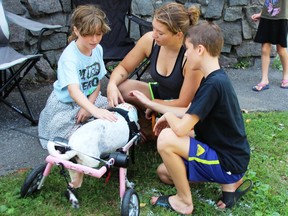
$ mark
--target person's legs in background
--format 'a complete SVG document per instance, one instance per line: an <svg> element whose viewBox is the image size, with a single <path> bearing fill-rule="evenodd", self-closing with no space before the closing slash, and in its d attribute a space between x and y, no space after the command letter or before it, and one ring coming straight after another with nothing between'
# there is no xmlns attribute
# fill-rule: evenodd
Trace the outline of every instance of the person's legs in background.
<svg viewBox="0 0 288 216"><path fill-rule="evenodd" d="M259 83L255 86L252 89L255 91L261 91L269 88L269 80L268 76L269 70L270 61L271 45L270 43L263 43L262 46L261 54L262 72L262 77L260 83Z"/></svg>
<svg viewBox="0 0 288 216"><path fill-rule="evenodd" d="M280 58L283 68L283 77L281 85L281 88L285 88L288 89L288 56L287 49L278 44L277 47L277 52Z"/></svg>

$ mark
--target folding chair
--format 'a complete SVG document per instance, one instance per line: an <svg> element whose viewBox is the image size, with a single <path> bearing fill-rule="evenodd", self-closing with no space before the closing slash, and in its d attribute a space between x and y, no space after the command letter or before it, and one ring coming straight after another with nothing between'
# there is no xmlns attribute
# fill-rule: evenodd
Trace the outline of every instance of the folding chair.
<svg viewBox="0 0 288 216"><path fill-rule="evenodd" d="M131 13L131 4L132 0L73 0L74 6L76 7L80 5L87 4L93 4L97 5L106 13L111 31L103 36L100 44L102 45L103 49L104 60L108 73L107 77L109 78L111 73L114 68L109 63L118 62L122 60L126 55L135 45L135 41L130 37L131 31L131 26L132 22L136 23L139 27L139 32L141 37L145 33L152 30L152 26L151 22L146 21ZM136 79L140 80L141 77L150 64L148 57L130 74L129 79L136 75ZM127 29L125 22L127 17L128 22Z"/></svg>
<svg viewBox="0 0 288 216"><path fill-rule="evenodd" d="M30 121L31 121L32 125L37 125L38 122L35 118L28 104L25 96L23 91L20 86L21 80L25 77L38 60L42 57L41 50L41 44L44 33L48 30L52 30L62 27L59 25L48 25L33 21L20 16L14 14L4 10L2 3L2 0L0 0L0 101ZM37 32L40 32L38 39L37 45L37 49L34 54L28 55L23 55L12 48L9 44L9 26L7 20L16 24L26 29ZM26 112L23 111L18 107L10 102L6 99L8 95L17 87L21 97L27 110Z"/></svg>

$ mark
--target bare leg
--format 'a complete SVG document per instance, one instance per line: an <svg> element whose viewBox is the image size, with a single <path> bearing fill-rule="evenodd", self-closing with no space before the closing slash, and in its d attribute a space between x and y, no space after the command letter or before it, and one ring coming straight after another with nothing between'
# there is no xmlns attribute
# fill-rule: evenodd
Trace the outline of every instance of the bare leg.
<svg viewBox="0 0 288 216"><path fill-rule="evenodd" d="M188 136L184 137L179 137L175 135L173 131L169 128L162 130L159 136L157 142L157 147L158 151L161 156L168 173L170 174L172 181L175 185L177 191L176 195L169 197L169 202L173 209L178 212L184 214L191 214L193 210L193 205L189 182L188 181L186 172L186 168L183 161L181 157L188 159L188 153L190 145L190 140ZM151 202L154 205L159 197L152 197ZM167 180L168 183L171 183L171 181Z"/></svg>
<svg viewBox="0 0 288 216"><path fill-rule="evenodd" d="M265 43L263 44L262 45L261 57L262 71L262 76L261 80L259 84L255 86L256 89L260 91L263 87L263 85L269 84L268 74L270 62L270 61L271 43Z"/></svg>
<svg viewBox="0 0 288 216"><path fill-rule="evenodd" d="M277 52L280 58L283 68L283 80L288 80L288 56L287 49L284 47L279 46L281 45L277 45ZM285 83L282 83L282 87L287 87L288 85L288 83L284 84Z"/></svg>
<svg viewBox="0 0 288 216"><path fill-rule="evenodd" d="M270 56L271 48L271 44L267 43L264 43L262 46L262 54L261 58L262 64L262 78L261 83L263 83L268 84L269 82L268 74L270 62Z"/></svg>
<svg viewBox="0 0 288 216"><path fill-rule="evenodd" d="M164 164L165 163L163 163L159 165L157 169L157 174L161 181L166 184L170 185L174 185L174 183ZM190 186L192 184L199 184L204 182L195 182L189 181Z"/></svg>
<svg viewBox="0 0 288 216"><path fill-rule="evenodd" d="M135 90L139 90L149 98L151 99L150 91L149 90L148 83L136 80L133 80L129 79L119 85L119 89L123 97L124 101L132 104L137 107L138 111L138 115L139 119L138 123L140 124L140 129L142 136L142 143L146 143L150 141L155 141L155 137L153 132L152 129L152 123L151 119L147 119L145 115L146 115L145 112L146 108L136 98L129 95L130 91Z"/></svg>
<svg viewBox="0 0 288 216"><path fill-rule="evenodd" d="M80 188L82 184L84 175L83 173L77 172L73 170L69 170L70 178L71 178L71 182L69 183L71 187L76 188Z"/></svg>
<svg viewBox="0 0 288 216"><path fill-rule="evenodd" d="M157 174L161 181L166 184L173 185L174 185L174 183L170 175L167 170L166 166L165 166L163 162L162 165L161 163L157 169Z"/></svg>
<svg viewBox="0 0 288 216"><path fill-rule="evenodd" d="M133 80L129 79L119 85L119 87L118 87L125 101L134 105L143 110L144 110L144 106L136 99L130 96L129 97L129 92L133 90L139 90L149 98L151 99L148 84L144 82L136 80Z"/></svg>

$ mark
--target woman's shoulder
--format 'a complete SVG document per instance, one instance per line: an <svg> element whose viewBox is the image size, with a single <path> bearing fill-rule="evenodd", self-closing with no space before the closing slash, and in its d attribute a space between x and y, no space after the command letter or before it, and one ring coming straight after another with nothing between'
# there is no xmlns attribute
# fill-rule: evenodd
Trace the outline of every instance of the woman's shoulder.
<svg viewBox="0 0 288 216"><path fill-rule="evenodd" d="M151 32L153 31L145 33L138 41L137 41L135 49L136 50L140 51L141 49L141 52L145 52L145 55L148 56L150 55L153 43L153 38L152 36L153 32Z"/></svg>
<svg viewBox="0 0 288 216"><path fill-rule="evenodd" d="M144 35L140 37L137 43L142 43L148 45L147 43L150 43L148 42L152 43L153 41L153 37L152 36L153 32L151 31L144 34Z"/></svg>

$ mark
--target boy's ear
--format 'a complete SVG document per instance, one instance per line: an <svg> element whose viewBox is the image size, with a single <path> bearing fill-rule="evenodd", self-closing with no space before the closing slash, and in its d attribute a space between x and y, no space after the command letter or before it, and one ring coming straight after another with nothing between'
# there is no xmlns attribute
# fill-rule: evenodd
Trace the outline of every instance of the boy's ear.
<svg viewBox="0 0 288 216"><path fill-rule="evenodd" d="M206 48L202 45L201 44L197 46L197 50L199 55L202 55L204 52Z"/></svg>

